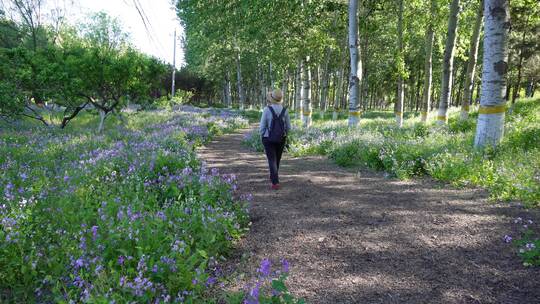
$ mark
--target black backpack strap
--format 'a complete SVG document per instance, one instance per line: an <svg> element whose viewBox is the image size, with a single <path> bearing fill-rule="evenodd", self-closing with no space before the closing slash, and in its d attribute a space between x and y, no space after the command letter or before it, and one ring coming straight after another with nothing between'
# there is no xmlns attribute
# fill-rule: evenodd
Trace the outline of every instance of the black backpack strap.
<svg viewBox="0 0 540 304"><path fill-rule="evenodd" d="M268 106L268 107L272 114L273 118L273 119L277 119L278 118L277 115L274 110L271 106Z"/></svg>
<svg viewBox="0 0 540 304"><path fill-rule="evenodd" d="M288 107L284 106L279 116L280 119L284 119L283 118L286 112L287 108Z"/></svg>

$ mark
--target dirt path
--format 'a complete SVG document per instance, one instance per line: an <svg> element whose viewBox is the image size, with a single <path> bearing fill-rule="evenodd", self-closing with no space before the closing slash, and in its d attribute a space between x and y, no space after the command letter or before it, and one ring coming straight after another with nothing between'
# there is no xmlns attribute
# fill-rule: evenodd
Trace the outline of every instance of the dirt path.
<svg viewBox="0 0 540 304"><path fill-rule="evenodd" d="M517 228L512 219L518 216L534 219L540 219L538 211L529 211L516 207L488 204L485 193L479 190L456 190L432 181L401 181L384 178L383 173L347 171L320 157L298 158L285 158L279 174L283 189L270 192L266 161L263 154L251 152L240 143L247 130L220 137L200 150L200 155L210 166L219 168L221 172L234 173L238 176L240 190L245 193L252 193L254 198L251 210L252 224L250 234L239 244L236 261L242 255L248 255L247 263L239 263L242 270L253 274L261 259L267 257L275 261L286 257L291 263L291 275L287 283L294 294L304 298L310 303L540 303L540 268L524 268L510 246L502 242L502 237Z"/></svg>

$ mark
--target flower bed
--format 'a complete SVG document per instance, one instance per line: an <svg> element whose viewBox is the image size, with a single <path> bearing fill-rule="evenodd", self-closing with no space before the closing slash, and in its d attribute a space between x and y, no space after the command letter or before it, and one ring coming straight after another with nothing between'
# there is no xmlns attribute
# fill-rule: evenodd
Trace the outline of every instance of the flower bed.
<svg viewBox="0 0 540 304"><path fill-rule="evenodd" d="M46 303L69 302L116 303L139 302L205 302L208 297L208 288L219 282L219 263L235 240L243 234L248 221L245 199L235 196L235 177L210 170L196 158L194 148L217 134L245 126L247 122L232 112L188 109L171 112L145 112L131 115L123 126L108 128L106 134L98 135L79 126L70 131L52 130L23 125L15 129L1 130L0 138L0 302L35 302Z"/></svg>

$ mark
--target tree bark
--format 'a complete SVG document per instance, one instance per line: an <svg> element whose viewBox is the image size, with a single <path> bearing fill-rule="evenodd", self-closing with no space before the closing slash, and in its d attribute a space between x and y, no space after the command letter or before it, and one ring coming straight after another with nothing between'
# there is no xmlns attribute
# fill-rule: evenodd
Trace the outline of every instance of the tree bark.
<svg viewBox="0 0 540 304"><path fill-rule="evenodd" d="M348 36L350 57L350 69L349 92L349 116L348 123L349 127L355 127L358 125L360 116L360 104L359 87L361 79L361 63L359 51L358 26L358 0L349 0L349 32Z"/></svg>
<svg viewBox="0 0 540 304"><path fill-rule="evenodd" d="M81 110L85 108L87 106L88 102L87 102L82 105L78 107L76 107L74 111L68 116L64 116L60 126L61 129L64 129L71 120L79 114Z"/></svg>
<svg viewBox="0 0 540 304"><path fill-rule="evenodd" d="M483 16L483 0L480 0L480 6L478 11L473 33L470 44L468 66L467 64L467 69L464 86L463 101L461 105L461 111L460 120L468 120L469 108L472 103L472 97L475 74L476 65L478 53L478 48Z"/></svg>
<svg viewBox="0 0 540 304"><path fill-rule="evenodd" d="M284 71L284 76L282 84L283 102L284 105L288 106L288 93L289 75L289 71L287 70Z"/></svg>
<svg viewBox="0 0 540 304"><path fill-rule="evenodd" d="M523 45L525 41L526 33L526 31L523 31L522 36L519 52L518 73L515 87L514 88L511 101L511 106L510 110L512 111L514 107L515 101L519 95L519 93L521 85L521 80L523 61L524 57L523 50ZM526 24L528 24L529 18L530 15L527 16Z"/></svg>
<svg viewBox="0 0 540 304"><path fill-rule="evenodd" d="M532 98L534 96L535 88L535 80L531 77L529 81L529 83L527 87L526 97Z"/></svg>
<svg viewBox="0 0 540 304"><path fill-rule="evenodd" d="M270 85L270 89L274 89L275 84L273 74L273 67L271 62L269 62L269 77Z"/></svg>
<svg viewBox="0 0 540 304"><path fill-rule="evenodd" d="M228 69L227 72L225 76L225 99L227 107L231 108L232 106L231 86L230 73L230 72Z"/></svg>
<svg viewBox="0 0 540 304"><path fill-rule="evenodd" d="M500 143L503 136L505 113L505 101L503 97L507 88L506 85L506 76L508 69L508 51L507 47L510 24L509 0L485 0L484 10L485 22L484 28L483 59L482 88L478 120L475 141L475 147L495 146Z"/></svg>
<svg viewBox="0 0 540 304"><path fill-rule="evenodd" d="M258 88L260 89L259 93L260 107L263 108L266 106L267 102L266 98L267 90L264 72L262 68L259 66L258 65L259 82L260 87Z"/></svg>
<svg viewBox="0 0 540 304"><path fill-rule="evenodd" d="M320 101L320 110L322 118L324 119L324 114L327 108L329 92L330 79L329 74L329 66L330 56L331 52L330 49L327 49L325 62L323 71L322 80L321 96Z"/></svg>
<svg viewBox="0 0 540 304"><path fill-rule="evenodd" d="M302 111L303 107L302 106L302 60L299 60L298 65L296 76L295 98L296 102L296 117L301 119L302 120L303 120L303 116Z"/></svg>
<svg viewBox="0 0 540 304"><path fill-rule="evenodd" d="M404 81L401 68L404 60L403 55L403 0L399 0L398 23L397 28L398 34L397 32L398 62L399 68L398 72L397 91L397 99L395 103L394 110L396 120L397 124L400 128L403 126L403 119L404 97Z"/></svg>
<svg viewBox="0 0 540 304"><path fill-rule="evenodd" d="M302 103L303 101L302 110L302 121L304 127L310 127L311 125L312 116L311 93L311 73L309 65L309 57L305 57L307 58L303 61L303 75L302 98Z"/></svg>
<svg viewBox="0 0 540 304"><path fill-rule="evenodd" d="M448 21L448 29L444 56L441 89L441 94L437 120L439 124L445 124L447 121L447 113L448 107L451 101L452 83L452 79L454 58L455 44L457 35L458 15L460 8L460 0L452 0L450 7L450 13Z"/></svg>
<svg viewBox="0 0 540 304"><path fill-rule="evenodd" d="M424 87L422 105L421 121L426 124L427 120L427 116L431 101L432 81L432 66L433 48L434 36L433 23L435 19L436 9L436 4L435 0L431 0L430 11L430 21L426 33L425 52L424 83Z"/></svg>
<svg viewBox="0 0 540 304"><path fill-rule="evenodd" d="M104 125L104 122L107 116L108 112L105 111L101 109L99 109L100 121L98 126L97 133L102 133Z"/></svg>
<svg viewBox="0 0 540 304"><path fill-rule="evenodd" d="M236 58L237 74L237 85L239 101L239 108L244 111L245 103L245 98L243 85L241 67L240 59L240 55L238 51L237 54Z"/></svg>

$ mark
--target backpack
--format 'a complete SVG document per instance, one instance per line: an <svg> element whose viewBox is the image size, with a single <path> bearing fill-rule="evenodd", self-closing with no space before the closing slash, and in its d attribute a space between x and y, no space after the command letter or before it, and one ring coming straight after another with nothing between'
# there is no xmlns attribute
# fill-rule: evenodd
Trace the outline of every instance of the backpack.
<svg viewBox="0 0 540 304"><path fill-rule="evenodd" d="M272 143L284 143L286 136L285 127L285 123L283 119L287 109L285 106L278 117L274 110L270 105L268 107L272 114L272 120L270 125L269 132L268 141Z"/></svg>

